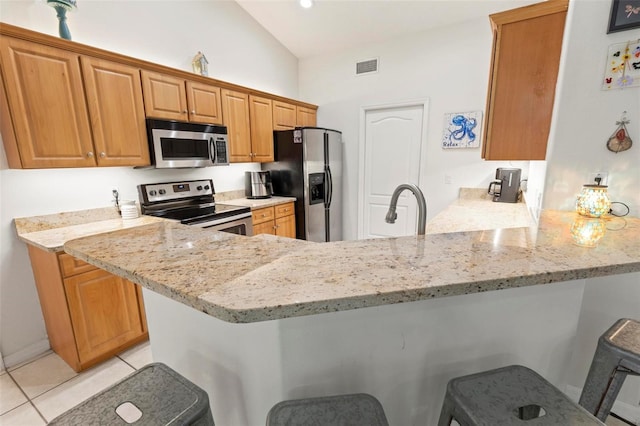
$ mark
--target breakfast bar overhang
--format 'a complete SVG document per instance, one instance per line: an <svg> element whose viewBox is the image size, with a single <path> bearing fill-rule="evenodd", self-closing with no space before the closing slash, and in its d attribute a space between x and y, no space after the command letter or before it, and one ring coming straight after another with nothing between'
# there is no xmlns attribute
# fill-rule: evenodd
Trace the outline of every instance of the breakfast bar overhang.
<svg viewBox="0 0 640 426"><path fill-rule="evenodd" d="M214 232L204 232L174 223L158 223L69 241L63 247L72 255L143 286L154 361L164 362L208 392L216 425L262 425L270 408L280 400L353 392L368 392L380 400L391 424L435 424L447 381L454 376L516 363L532 368L561 388L574 350L573 342L579 320L585 278L640 272L640 220L626 217L622 231L614 218L596 246L587 248L577 245L570 231L577 217L573 212L544 211L538 224L528 227L319 244L267 236L249 238Z"/></svg>

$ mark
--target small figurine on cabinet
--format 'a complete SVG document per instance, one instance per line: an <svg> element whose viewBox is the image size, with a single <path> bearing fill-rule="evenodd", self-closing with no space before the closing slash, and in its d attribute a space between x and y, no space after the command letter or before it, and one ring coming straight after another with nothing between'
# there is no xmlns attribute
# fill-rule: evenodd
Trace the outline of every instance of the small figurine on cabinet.
<svg viewBox="0 0 640 426"><path fill-rule="evenodd" d="M192 64L194 73L199 74L204 76L208 76L208 61L205 56L202 52L198 51L198 53L193 57Z"/></svg>

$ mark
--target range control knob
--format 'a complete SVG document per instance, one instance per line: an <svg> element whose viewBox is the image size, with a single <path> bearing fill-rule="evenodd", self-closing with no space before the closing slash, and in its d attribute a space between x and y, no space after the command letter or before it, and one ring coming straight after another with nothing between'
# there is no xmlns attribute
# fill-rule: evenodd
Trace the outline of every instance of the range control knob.
<svg viewBox="0 0 640 426"><path fill-rule="evenodd" d="M166 194L166 190L162 189L160 189L159 192L160 195L162 195Z"/></svg>
<svg viewBox="0 0 640 426"><path fill-rule="evenodd" d="M150 190L152 191L149 191L149 194L150 196L154 196L158 193L154 190Z"/></svg>
<svg viewBox="0 0 640 426"><path fill-rule="evenodd" d="M211 189L210 188L209 185L205 185L204 189L207 190Z"/></svg>
<svg viewBox="0 0 640 426"><path fill-rule="evenodd" d="M197 186L197 190L200 191L204 188L201 186Z"/></svg>

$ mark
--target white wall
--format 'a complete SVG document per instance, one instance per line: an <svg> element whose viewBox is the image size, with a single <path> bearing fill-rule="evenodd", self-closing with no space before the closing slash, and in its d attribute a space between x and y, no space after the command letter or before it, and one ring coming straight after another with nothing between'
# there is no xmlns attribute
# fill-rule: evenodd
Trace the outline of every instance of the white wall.
<svg viewBox="0 0 640 426"><path fill-rule="evenodd" d="M215 78L297 99L297 59L261 27L233 1L126 1L81 1L77 10L68 14L68 23L74 41L181 69L191 71L191 60L198 50L204 52L209 61L209 75ZM111 185L117 186L124 198L137 199L136 185L166 180L212 178L217 192L242 189L244 170L259 170L259 165L249 163L190 171L135 170L131 168L100 168L29 170L7 170L4 148L0 148L0 349L8 366L48 349L48 343L25 244L16 239L12 218L99 207L109 206L111 201ZM2 22L57 36L57 21L54 10L42 1L2 1L0 5L0 18Z"/></svg>
<svg viewBox="0 0 640 426"><path fill-rule="evenodd" d="M495 168L503 166L519 167L523 169L523 177L527 176L528 162L499 162L481 160L481 149L441 149L444 113L484 110L486 97L492 38L488 17L460 24L385 42L347 51L340 54L300 60L300 96L319 105L317 125L342 130L345 147L345 208L344 229L345 239L355 239L357 235L359 138L360 110L363 106L377 105L419 99L429 99L429 110L427 138L423 143L426 154L426 163L421 171L419 184L427 199L428 218L432 218L457 198L459 187L486 187L495 175ZM374 57L379 57L379 73L355 77L355 62ZM445 174L452 177L451 184L445 184Z"/></svg>
<svg viewBox="0 0 640 426"><path fill-rule="evenodd" d="M640 211L640 88L606 91L600 90L600 83L603 79L609 45L640 38L640 29L606 34L610 6L610 1L577 0L570 3L561 68L561 77L556 97L554 118L547 155L546 168L530 167L530 179L543 182L546 171L546 183L544 187L543 207L549 209L570 210L574 208L576 195L587 181L590 172L609 171L609 190L612 200L625 202L631 209L631 216L639 217ZM568 374L568 383L578 389L582 388L599 336L619 318L628 317L640 320L640 272L601 278L587 279L573 358ZM616 123L625 109L631 122L627 127L635 145L628 151L616 154L608 151L604 145L616 127ZM629 418L640 421L640 377L628 377L618 401L628 404L619 410L627 410ZM635 412L628 411L629 407L635 407Z"/></svg>

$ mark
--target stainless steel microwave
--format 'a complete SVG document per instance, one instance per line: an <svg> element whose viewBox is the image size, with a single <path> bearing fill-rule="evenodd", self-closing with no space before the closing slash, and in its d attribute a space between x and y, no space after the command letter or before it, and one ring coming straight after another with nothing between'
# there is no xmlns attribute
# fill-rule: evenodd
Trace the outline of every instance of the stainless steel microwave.
<svg viewBox="0 0 640 426"><path fill-rule="evenodd" d="M182 122L151 119L146 119L151 161L156 168L195 168L229 164L229 151L226 126L198 124Z"/></svg>

